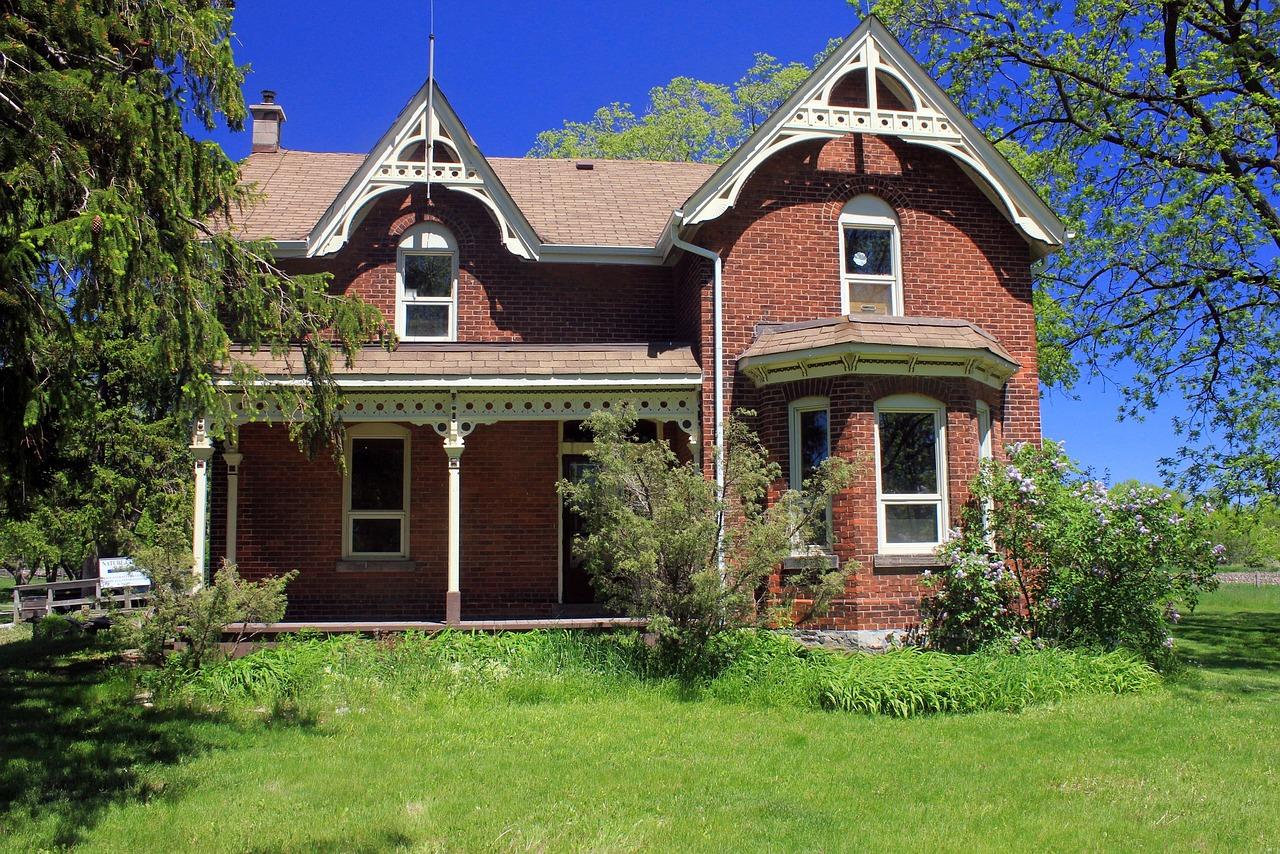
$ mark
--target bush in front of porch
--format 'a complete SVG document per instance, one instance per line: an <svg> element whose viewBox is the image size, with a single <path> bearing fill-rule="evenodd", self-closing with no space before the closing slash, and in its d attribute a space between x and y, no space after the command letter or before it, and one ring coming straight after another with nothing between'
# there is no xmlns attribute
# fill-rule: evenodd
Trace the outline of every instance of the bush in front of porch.
<svg viewBox="0 0 1280 854"><path fill-rule="evenodd" d="M768 579L785 558L793 557L787 590L814 602L810 612L818 614L841 592L854 565L833 568L826 553L830 542L829 508L832 498L852 482L855 467L848 461L821 453L806 470L803 491L791 489L769 502L769 490L782 472L745 420L755 413L741 409L725 426L725 453L715 461L719 477L711 481L696 462L682 462L667 443L634 441L635 415L624 411L595 413L587 423L594 435L591 477L560 482L559 489L567 504L584 519L586 532L574 542L603 601L617 612L647 620L668 669L692 674L705 669L717 636L736 628L762 624L768 617ZM791 613L790 603L781 603L780 612Z"/></svg>

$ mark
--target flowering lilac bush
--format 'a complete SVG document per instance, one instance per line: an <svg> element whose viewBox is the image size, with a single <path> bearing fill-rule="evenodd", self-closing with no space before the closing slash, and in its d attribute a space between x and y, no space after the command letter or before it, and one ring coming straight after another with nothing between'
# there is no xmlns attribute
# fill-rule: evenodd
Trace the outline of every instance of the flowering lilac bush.
<svg viewBox="0 0 1280 854"><path fill-rule="evenodd" d="M1112 489L1083 475L1056 443L1046 442L1043 447L1024 444L1011 448L1008 461L986 461L973 485L974 502L965 514L963 526L939 549L948 566L926 582L935 589L924 608L924 630L929 645L965 652L995 642L1013 647L1048 644L1105 649L1130 648L1155 661L1166 660L1173 645L1169 627L1196 604L1200 593L1213 587L1223 548L1210 542L1209 510L1176 494L1147 486L1122 485Z"/></svg>

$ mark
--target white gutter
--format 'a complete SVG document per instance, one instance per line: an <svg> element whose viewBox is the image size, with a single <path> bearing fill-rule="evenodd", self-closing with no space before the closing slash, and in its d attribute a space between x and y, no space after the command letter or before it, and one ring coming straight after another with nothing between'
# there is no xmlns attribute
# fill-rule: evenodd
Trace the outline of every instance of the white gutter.
<svg viewBox="0 0 1280 854"><path fill-rule="evenodd" d="M717 252L685 241L679 235L678 229L684 218L684 210L676 210L673 216L670 232L672 245L713 262L713 287L714 391L713 440L715 452L715 479L718 496L723 500L725 483L725 455L723 425L724 415L723 341L722 316L722 258ZM720 528L720 542L717 549L719 562L722 570L724 561L723 546L723 519Z"/></svg>

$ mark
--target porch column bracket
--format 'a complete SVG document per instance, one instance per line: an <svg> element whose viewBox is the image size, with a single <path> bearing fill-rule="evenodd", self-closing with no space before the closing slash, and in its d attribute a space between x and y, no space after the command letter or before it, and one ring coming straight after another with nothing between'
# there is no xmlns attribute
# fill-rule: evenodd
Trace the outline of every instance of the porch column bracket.
<svg viewBox="0 0 1280 854"><path fill-rule="evenodd" d="M243 460L243 455L239 450L233 439L228 444L223 456L227 471L225 546L225 559L231 563L235 563L237 559L236 547L238 522L238 469Z"/></svg>
<svg viewBox="0 0 1280 854"><path fill-rule="evenodd" d="M446 624L457 625L461 623L460 569L460 491L461 457L465 447L465 437L474 429L475 423L458 421L457 393L451 393L450 421L433 424L433 428L444 437L444 448L448 462L448 510Z"/></svg>
<svg viewBox="0 0 1280 854"><path fill-rule="evenodd" d="M207 510L208 464L213 455L214 451L207 429L207 419L202 416L194 421L190 450L194 459L194 498L193 517L192 564L193 584L198 589L204 582L206 556L205 539L207 520Z"/></svg>

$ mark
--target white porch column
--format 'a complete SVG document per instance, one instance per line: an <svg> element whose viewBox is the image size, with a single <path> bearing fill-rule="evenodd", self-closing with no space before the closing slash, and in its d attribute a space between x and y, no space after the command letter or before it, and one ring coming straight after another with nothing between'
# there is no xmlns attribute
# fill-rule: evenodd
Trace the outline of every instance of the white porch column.
<svg viewBox="0 0 1280 854"><path fill-rule="evenodd" d="M206 554L205 541L207 520L208 484L208 465L214 451L207 432L206 419L202 417L196 420L193 430L192 442L189 448L194 458L194 469L195 489L193 514L192 569L195 587L199 588L204 583Z"/></svg>
<svg viewBox="0 0 1280 854"><path fill-rule="evenodd" d="M455 625L461 623L460 604L460 460L465 443L456 418L450 422L448 433L445 437L444 448L448 458L448 520L446 622Z"/></svg>
<svg viewBox="0 0 1280 854"><path fill-rule="evenodd" d="M236 552L238 509L238 468L243 459L243 455L236 444L229 444L223 455L227 471L226 497L225 544L224 554L227 562L236 563Z"/></svg>

